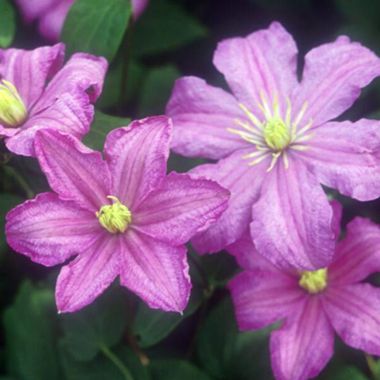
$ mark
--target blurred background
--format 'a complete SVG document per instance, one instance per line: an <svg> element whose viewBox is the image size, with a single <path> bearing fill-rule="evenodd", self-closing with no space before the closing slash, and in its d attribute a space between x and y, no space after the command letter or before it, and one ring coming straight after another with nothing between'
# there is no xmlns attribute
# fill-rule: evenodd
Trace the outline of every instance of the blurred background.
<svg viewBox="0 0 380 380"><path fill-rule="evenodd" d="M136 297L116 283L92 305L73 315L57 315L54 299L54 287L59 268L45 268L10 250L4 238L4 216L9 209L40 192L48 190L48 186L35 160L12 156L0 142L0 380L132 380L122 369L127 366L134 380L272 380L268 344L270 328L255 332L241 333L237 331L226 283L239 269L233 258L224 253L199 258L189 247L189 257L193 287L191 301L183 316L151 310ZM346 34L380 54L380 0L151 0L144 13L134 22L130 21L130 13L119 12L130 0L75 0L83 6L69 12L60 38L67 44L67 56L76 51L85 51L104 56L111 62L103 93L96 105L97 112L91 131L84 141L92 148L101 150L105 135L112 129L126 124L132 119L163 113L175 79L183 75L196 75L212 84L225 87L225 83L212 64L213 52L218 41L231 36L244 36L258 29L265 28L274 20L279 20L293 36L299 47L299 65L301 73L304 54L314 46L333 40L340 34ZM317 379L334 380L380 380L380 364L360 352L346 347L337 338L335 357ZM52 43L39 35L37 22L26 25L16 4L9 0L0 0L0 47L32 48ZM380 82L376 81L366 88L358 102L341 118L355 120L362 117L380 118ZM325 190L344 204L344 224L358 214L380 223L380 201L360 203ZM173 155L170 159L170 170L186 171L203 161L186 159ZM369 281L379 284L379 279L375 276ZM125 20L120 20L120 14L125 14Z"/></svg>

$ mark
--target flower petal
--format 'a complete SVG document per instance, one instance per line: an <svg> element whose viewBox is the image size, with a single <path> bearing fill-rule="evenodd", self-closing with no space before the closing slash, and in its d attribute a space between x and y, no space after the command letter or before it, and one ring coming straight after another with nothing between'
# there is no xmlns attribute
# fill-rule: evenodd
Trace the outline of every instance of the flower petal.
<svg viewBox="0 0 380 380"><path fill-rule="evenodd" d="M87 211L79 208L71 202L60 200L57 195L50 193L44 193L37 196L35 199L27 201L10 211L7 216L6 233L8 244L16 251L30 257L32 261L48 266L52 266L63 262L74 254L78 252L79 247L84 248L91 243L101 228L97 220L94 215Z"/></svg>
<svg viewBox="0 0 380 380"><path fill-rule="evenodd" d="M131 0L132 10L133 14L133 18L135 21L139 18L146 8L149 2L149 0Z"/></svg>
<svg viewBox="0 0 380 380"><path fill-rule="evenodd" d="M227 128L234 128L236 119L244 117L234 97L223 90L209 85L204 80L194 77L185 77L176 81L171 98L167 106L166 111L167 115L172 117L174 127L173 134L172 149L176 152L183 155L216 159L223 158L237 149L244 147L248 144L242 138L228 131Z"/></svg>
<svg viewBox="0 0 380 380"><path fill-rule="evenodd" d="M102 205L110 203L106 196L110 195L110 175L106 162L102 160L100 153L91 150L87 148L74 137L70 135L63 134L55 130L42 130L37 132L35 139L35 151L41 167L47 177L50 186L62 199L74 201L79 206L94 212L99 210Z"/></svg>
<svg viewBox="0 0 380 380"><path fill-rule="evenodd" d="M168 311L173 311L182 312L186 306L189 298L191 285L186 257L186 248L183 246L174 247L154 239L140 232L130 229L124 238L122 255L121 260L121 272L120 276L121 284L127 287L138 295L152 308L156 308Z"/></svg>
<svg viewBox="0 0 380 380"><path fill-rule="evenodd" d="M274 169L269 173L263 187L259 201L254 204L252 211L251 235L258 252L266 257L275 264L280 266L311 270L327 266L331 261L333 255L335 243L335 234L333 230L332 210L324 193L321 186L303 164L295 159L290 159L289 168L285 169L282 162L278 162Z"/></svg>
<svg viewBox="0 0 380 380"><path fill-rule="evenodd" d="M331 122L313 130L313 137L310 141L307 149L299 153L304 159L306 164L314 173L320 182L327 186L337 189L343 194L364 201L375 199L380 195L380 121L362 119L354 123L348 121L344 122Z"/></svg>
<svg viewBox="0 0 380 380"><path fill-rule="evenodd" d="M195 233L207 229L210 225L216 221L227 207L229 196L229 192L221 187L215 182L202 179L192 179L189 175L179 174L173 172L163 181L162 186L149 194L133 216L134 225L138 225L138 229L151 236L166 243L174 245L185 244Z"/></svg>
<svg viewBox="0 0 380 380"><path fill-rule="evenodd" d="M41 47L30 51L19 49L12 49L0 50L0 78L9 81L15 86L28 109L30 109L33 105L40 97L43 92L47 81L59 70L62 65L64 57L64 45L60 43L50 47Z"/></svg>
<svg viewBox="0 0 380 380"><path fill-rule="evenodd" d="M299 108L306 101L308 106L303 120L313 119L313 126L318 126L327 121L334 119L350 107L359 96L361 88L365 87L376 77L380 74L380 61L378 57L368 49L357 43L351 42L347 36L341 36L334 42L325 44L311 50L305 57L305 63L302 81L300 87L296 93L294 98L295 108Z"/></svg>
<svg viewBox="0 0 380 380"><path fill-rule="evenodd" d="M228 208L222 215L217 222L212 225L208 230L197 235L191 241L196 250L200 253L208 253L217 252L236 241L244 232L251 220L251 207L253 203L257 198L269 164L267 160L253 166L249 166L247 160L241 158L246 154L251 152L251 150L240 150L214 164L199 165L191 173L192 175L199 178L203 177L209 179L214 180L222 186L230 191L231 195Z"/></svg>
<svg viewBox="0 0 380 380"><path fill-rule="evenodd" d="M350 284L362 281L373 273L380 272L380 227L369 220L357 217L347 225L347 233L344 239L337 244L336 252L336 256L333 264L329 266L329 282L336 284Z"/></svg>
<svg viewBox="0 0 380 380"><path fill-rule="evenodd" d="M286 105L286 99L298 85L296 74L297 64L297 47L291 35L277 22L273 22L268 29L257 31L244 38L234 38L222 41L218 46L214 56L214 63L217 68L225 77L230 87L239 100L249 108L259 112L255 105L262 103L261 92L265 97L267 102L273 103L275 94L280 101L280 105Z"/></svg>
<svg viewBox="0 0 380 380"><path fill-rule="evenodd" d="M166 163L168 158L172 125L169 118L162 116L157 116L144 119L132 122L128 127L117 129L108 134L105 144L105 156L110 168L112 175L113 187L113 191L120 200L133 210L149 193L160 185L166 173Z"/></svg>
<svg viewBox="0 0 380 380"><path fill-rule="evenodd" d="M293 315L287 319L285 323L279 330L272 332L270 342L272 366L276 380L302 380L313 378L318 375L328 362L333 354L334 335L333 330L322 308L318 297L309 297L298 310L293 310Z"/></svg>
<svg viewBox="0 0 380 380"><path fill-rule="evenodd" d="M380 356L380 290L368 284L356 284L337 287L331 286L325 294L324 301L324 307L333 326L337 333L345 343L352 347L360 349L372 355Z"/></svg>
<svg viewBox="0 0 380 380"><path fill-rule="evenodd" d="M80 90L74 90L70 93L62 94L56 102L42 112L30 116L23 126L19 129L17 134L6 139L6 145L9 150L16 154L28 156L35 156L34 147L34 137L37 131L48 128L55 129L74 136L80 138L88 132L91 121L93 117L93 107L89 102L88 96Z"/></svg>
<svg viewBox="0 0 380 380"><path fill-rule="evenodd" d="M243 272L229 282L228 287L232 295L237 320L240 330L258 329L271 324L290 315L298 308L298 304L304 300L306 295L298 285L297 278L286 274L267 262L266 268L257 269Z"/></svg>
<svg viewBox="0 0 380 380"><path fill-rule="evenodd" d="M56 291L56 299L57 307L59 312L74 312L93 302L113 281L119 273L120 239L114 236L111 237L105 233L99 235L99 238L89 247L81 252L77 258L62 268L57 280Z"/></svg>
<svg viewBox="0 0 380 380"><path fill-rule="evenodd" d="M55 6L60 0L15 0L18 7L21 11L26 22L30 22L40 17L40 15L46 12L50 8Z"/></svg>

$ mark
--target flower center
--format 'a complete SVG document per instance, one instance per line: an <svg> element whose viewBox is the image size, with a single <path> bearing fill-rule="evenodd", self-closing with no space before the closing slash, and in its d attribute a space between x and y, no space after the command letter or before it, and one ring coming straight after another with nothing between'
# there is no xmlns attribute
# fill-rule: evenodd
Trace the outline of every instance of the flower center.
<svg viewBox="0 0 380 380"><path fill-rule="evenodd" d="M299 281L299 285L310 293L312 294L316 294L323 291L327 287L328 277L327 268L323 268L315 271L303 271Z"/></svg>
<svg viewBox="0 0 380 380"><path fill-rule="evenodd" d="M4 124L9 127L17 127L22 124L25 120L27 116L27 110L22 99L19 94L16 88L12 83L5 80L0 80L0 123Z"/></svg>
<svg viewBox="0 0 380 380"><path fill-rule="evenodd" d="M263 136L265 141L268 146L275 151L281 151L288 146L291 141L291 137L288 128L281 118L272 118L265 123L263 130Z"/></svg>
<svg viewBox="0 0 380 380"><path fill-rule="evenodd" d="M132 220L132 216L131 212L128 207L121 203L117 197L113 196L106 197L110 199L115 202L110 205L103 205L100 209L96 214L100 224L108 231L113 234L120 233L124 233L127 229Z"/></svg>

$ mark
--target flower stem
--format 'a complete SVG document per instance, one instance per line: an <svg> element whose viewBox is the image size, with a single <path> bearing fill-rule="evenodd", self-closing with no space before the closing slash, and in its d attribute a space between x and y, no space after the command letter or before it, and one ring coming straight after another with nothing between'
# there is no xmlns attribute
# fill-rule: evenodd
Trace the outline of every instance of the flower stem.
<svg viewBox="0 0 380 380"><path fill-rule="evenodd" d="M120 371L123 375L125 379L126 380L134 380L134 379L127 367L122 362L108 347L104 345L100 345L100 349L104 356L108 358Z"/></svg>
<svg viewBox="0 0 380 380"><path fill-rule="evenodd" d="M380 380L380 375L377 363L373 357L367 354L365 355L367 363L367 364L374 379L375 380Z"/></svg>
<svg viewBox="0 0 380 380"><path fill-rule="evenodd" d="M14 168L9 166L5 166L4 169L7 175L8 175L14 179L20 186L24 191L26 195L26 197L30 199L34 197L34 192L26 181Z"/></svg>

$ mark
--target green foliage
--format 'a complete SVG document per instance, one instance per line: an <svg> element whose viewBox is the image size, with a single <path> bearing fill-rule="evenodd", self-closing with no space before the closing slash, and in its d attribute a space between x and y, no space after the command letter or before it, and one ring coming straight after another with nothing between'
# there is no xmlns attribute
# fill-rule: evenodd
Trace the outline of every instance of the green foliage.
<svg viewBox="0 0 380 380"><path fill-rule="evenodd" d="M70 54L76 51L82 51L106 57L109 62L111 62L120 46L131 16L131 7L130 0L77 0L71 8L66 18L62 33L62 40L66 43L68 51Z"/></svg>
<svg viewBox="0 0 380 380"><path fill-rule="evenodd" d="M333 378L333 380L368 380L368 378L361 373L357 368L351 366L349 367L345 367L341 369L337 372Z"/></svg>
<svg viewBox="0 0 380 380"><path fill-rule="evenodd" d="M152 362L150 366L150 370L152 375L152 379L157 380L211 380L208 376L196 367L188 362L181 360L176 360L173 359L169 360L157 360Z"/></svg>
<svg viewBox="0 0 380 380"><path fill-rule="evenodd" d="M140 56L153 55L176 49L182 46L205 36L206 30L197 19L188 14L175 0L155 0L150 2L149 6L144 14L136 25L133 43L133 55Z"/></svg>
<svg viewBox="0 0 380 380"><path fill-rule="evenodd" d="M16 28L15 19L15 12L13 6L9 0L0 0L0 48L5 48L9 47L12 43L14 38Z"/></svg>
<svg viewBox="0 0 380 380"><path fill-rule="evenodd" d="M7 366L10 375L15 377L20 380L60 380L60 368L57 354L56 337L54 333L56 329L55 320L56 309L54 303L54 294L50 289L34 287L30 282L24 282L20 289L13 305L6 310L4 314L4 323L7 346Z"/></svg>

